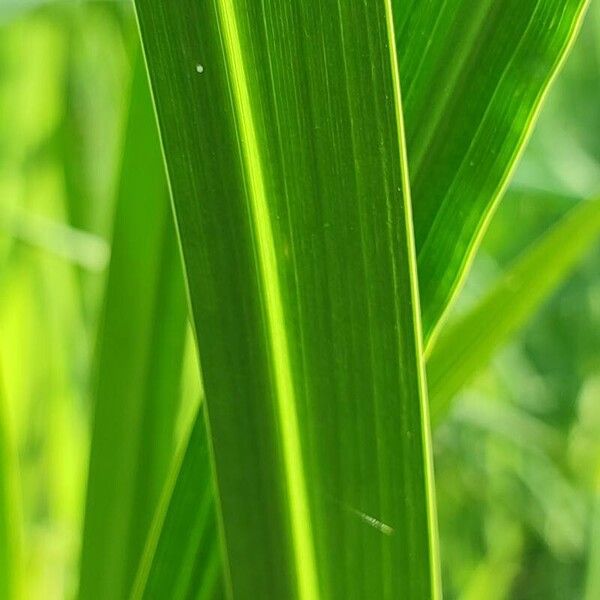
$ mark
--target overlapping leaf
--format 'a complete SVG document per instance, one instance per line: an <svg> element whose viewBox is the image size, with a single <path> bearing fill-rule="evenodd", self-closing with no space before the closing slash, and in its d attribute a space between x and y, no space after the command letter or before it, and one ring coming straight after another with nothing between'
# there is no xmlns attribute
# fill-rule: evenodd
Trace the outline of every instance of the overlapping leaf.
<svg viewBox="0 0 600 600"><path fill-rule="evenodd" d="M179 253L168 198L166 182L145 72L140 59L134 78L130 113L126 136L111 259L97 361L95 408L81 565L80 598L126 598L129 594L174 451L174 428L178 407L186 316L185 298Z"/></svg>
<svg viewBox="0 0 600 600"><path fill-rule="evenodd" d="M427 425L421 367L418 307L390 7L386 2L306 3L217 1L168 3L138 0L137 7L156 102L182 242L202 366L224 536L226 582L229 593L238 598L364 598L434 598L437 584Z"/></svg>
<svg viewBox="0 0 600 600"><path fill-rule="evenodd" d="M461 0L395 0L394 6L399 62L403 90L407 141L424 334L429 339L461 280L526 141L546 90L557 72L574 38L588 1L584 0L482 0L476 2Z"/></svg>
<svg viewBox="0 0 600 600"><path fill-rule="evenodd" d="M489 360L493 353L521 326L564 279L597 239L600 232L600 206L598 201L587 201L568 212L559 222L524 251L480 302L457 321L448 324L435 344L427 361L432 423L434 427L442 422L456 394ZM179 566L199 556L209 582L186 579L187 587L176 585L187 593L194 588L219 597L223 591L214 578L214 564L204 558L216 540L211 540L205 532L215 532L209 520L215 517L204 509L197 511L198 501L204 507L208 493L206 466L202 472L205 448L201 429L202 415L199 415L182 460L181 470L184 474L177 478L177 485L169 499L167 522L175 524L163 528L158 539L149 547L139 587L140 597L152 597L151 593L162 585L164 590L189 572ZM594 589L595 573L590 571L590 589ZM190 525L190 515L198 515L197 525ZM157 524L158 532L166 517L162 517ZM537 201L545 201L544 195L536 194ZM185 473L199 472L194 478Z"/></svg>
<svg viewBox="0 0 600 600"><path fill-rule="evenodd" d="M220 543L216 525L214 493L210 468L209 447L203 415L199 413L194 422L183 453L173 471L151 532L132 595L133 599L150 599L163 597L167 591L170 600L184 600L192 596L198 600L211 600L224 597L224 583Z"/></svg>
<svg viewBox="0 0 600 600"><path fill-rule="evenodd" d="M410 166L415 191L414 210L426 334L430 336L462 276L524 142L544 92L556 72L576 30L586 2L545 0L524 5L514 2L473 4L458 1L398 3L393 7L400 68L405 93ZM316 244L320 237L319 227L334 227L338 224L314 213L314 203L306 202L307 213L299 219L289 205L300 186L295 178L280 176L310 171L308 160L314 157L313 137L317 148L330 121L313 126L315 116L298 111L296 127L288 137L288 109L301 99L313 100L303 67L295 62L305 48L295 54L289 51L296 39L284 43L275 35L282 30L270 22L278 3L258 7L253 15L265 30L249 33L246 22L238 28L234 9L230 7L240 52L232 61L237 63L228 75L244 79L233 83L232 95L243 124L256 118L254 141L264 156L250 160L246 157L248 130L239 135L247 171L265 170L269 177L265 194L271 203L271 195L279 193L287 200L274 214L292 226L283 237L290 255L284 254L297 278L298 248L318 256L319 247L298 242L297 223L313 225ZM195 194L208 190L211 200L220 189L224 199L239 193L234 184L225 189L218 173L190 174L193 167L208 169L198 164L198 138L215 142L223 132L216 129L203 137L183 132L182 114L188 117L187 124L193 128L223 123L223 103L205 112L207 120L200 120L197 111L185 111L167 101L164 87L168 66L177 71L179 97L194 96L203 84L191 73L194 62L198 75L226 67L221 61L205 63L200 46L193 42L195 17L219 20L219 14L209 10L201 14L188 6L191 22L183 28L181 15L170 15L155 8L150 1L138 3L158 99L167 145L167 158L180 181L180 219L193 221L183 226L184 245L198 250L197 238L206 234L206 222L190 216ZM287 84L297 92L286 104L269 99L265 91L280 92L280 66L271 64L274 55L282 62L288 61ZM303 179L305 194L309 196L321 193L323 166ZM187 251L188 271L206 273L211 261L200 270L196 262L217 254ZM326 111L345 105L326 80L323 93ZM168 34L174 31L185 33L183 46L175 53L169 50ZM383 532L385 524L368 513L353 512ZM232 54L230 23L222 30L224 51ZM301 166L291 171L288 154L296 147ZM298 24L294 19L306 11L290 9L285 25ZM334 144L344 137L342 120L335 127ZM203 218L212 218L211 227L216 228L218 213L207 210ZM178 147L188 150L187 159L173 160ZM230 124L223 137L226 141L239 123ZM203 302L202 311L213 310L214 299ZM351 175L360 183L365 166ZM276 132L268 132L271 124L265 114L273 118ZM252 196L256 181L245 182ZM352 121L350 133L355 144L354 127L361 128ZM309 138L308 148L301 149L304 136ZM215 364L227 354L223 348ZM323 19L322 8L313 17ZM348 64L343 62L344 75L348 75ZM177 122L182 131L171 132ZM297 293L297 279L290 288ZM239 254L239 244L230 245ZM238 231L230 223L230 234ZM219 256L220 264L231 264ZM248 86L246 99L242 90Z"/></svg>

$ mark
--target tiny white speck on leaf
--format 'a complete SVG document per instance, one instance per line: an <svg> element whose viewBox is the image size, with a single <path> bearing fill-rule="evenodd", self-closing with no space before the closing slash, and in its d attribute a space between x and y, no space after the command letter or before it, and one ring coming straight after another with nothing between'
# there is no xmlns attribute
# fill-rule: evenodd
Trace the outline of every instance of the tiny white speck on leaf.
<svg viewBox="0 0 600 600"><path fill-rule="evenodd" d="M204 71L204 67L202 66L204 65L198 64L196 66L196 72L200 74L202 74Z"/></svg>

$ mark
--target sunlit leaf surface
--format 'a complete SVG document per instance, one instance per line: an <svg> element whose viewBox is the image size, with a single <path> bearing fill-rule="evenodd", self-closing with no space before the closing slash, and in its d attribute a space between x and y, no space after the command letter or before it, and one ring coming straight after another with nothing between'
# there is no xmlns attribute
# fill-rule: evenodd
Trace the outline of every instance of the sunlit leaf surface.
<svg viewBox="0 0 600 600"><path fill-rule="evenodd" d="M544 94L572 42L587 4L587 0L480 0L476 2L463 0L395 0L394 5L395 25L404 102L407 141L424 334L428 341L462 278L527 139Z"/></svg>
<svg viewBox="0 0 600 600"><path fill-rule="evenodd" d="M224 540L226 588L237 598L435 598L438 584L431 490L429 439L421 363L420 331L398 85L390 8L385 2L303 4L276 2L165 3L139 0L137 8L160 124L182 243L204 381Z"/></svg>

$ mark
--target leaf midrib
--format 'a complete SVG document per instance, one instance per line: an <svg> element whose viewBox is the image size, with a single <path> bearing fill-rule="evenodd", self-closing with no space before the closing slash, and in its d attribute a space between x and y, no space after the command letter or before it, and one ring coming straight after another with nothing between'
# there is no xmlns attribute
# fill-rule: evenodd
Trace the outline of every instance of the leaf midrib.
<svg viewBox="0 0 600 600"><path fill-rule="evenodd" d="M411 275L410 280L415 346L417 353L417 374L419 389L419 401L421 413L421 438L423 442L423 453L425 464L426 492L429 546L430 550L428 557L432 599L442 598L441 587L436 505L434 480L432 439L429 425L430 421L425 369L419 288L418 283L416 244L414 234L407 150L402 102L400 75L396 42L392 0L384 0L393 87L393 99L396 118L402 184L407 254ZM396 293L396 302L400 296Z"/></svg>
<svg viewBox="0 0 600 600"><path fill-rule="evenodd" d="M318 600L319 594L314 545L297 415L295 391L286 331L286 323L282 300L271 218L253 110L235 10L232 0L215 0L219 22L219 28L231 84L230 91L238 125L238 140L246 184L253 227L253 236L263 297L263 305L275 392L287 491L286 495L291 526L293 547L299 599L304 600Z"/></svg>

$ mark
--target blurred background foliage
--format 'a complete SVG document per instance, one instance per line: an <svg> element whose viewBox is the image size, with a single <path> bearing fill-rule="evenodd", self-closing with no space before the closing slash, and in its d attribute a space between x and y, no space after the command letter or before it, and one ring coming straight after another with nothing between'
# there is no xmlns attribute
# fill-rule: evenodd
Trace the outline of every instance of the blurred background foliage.
<svg viewBox="0 0 600 600"><path fill-rule="evenodd" d="M133 71L138 49L131 5L121 1L75 2L0 0L0 386L0 457L13 468L0 477L0 496L17 498L12 538L24 575L17 577L25 598L71 598L77 589L93 399L96 339L102 312ZM538 313L455 400L451 412L435 433L436 472L445 593L449 599L600 599L600 246L596 247ZM487 291L516 256L570 208L576 200L600 194L600 2L594 2L578 42L549 97L512 184L549 194L511 193L500 206L451 317L462 313ZM176 436L180 439L200 391L189 333L182 372L182 414Z"/></svg>

